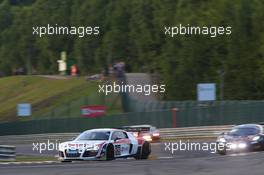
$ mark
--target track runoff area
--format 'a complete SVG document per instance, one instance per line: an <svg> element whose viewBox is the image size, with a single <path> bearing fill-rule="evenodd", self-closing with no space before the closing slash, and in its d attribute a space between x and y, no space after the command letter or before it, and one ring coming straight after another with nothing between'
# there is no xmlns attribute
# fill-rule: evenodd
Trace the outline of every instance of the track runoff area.
<svg viewBox="0 0 264 175"><path fill-rule="evenodd" d="M151 154L147 160L136 160L133 158L121 158L111 161L74 161L70 163L62 163L59 161L34 161L12 162L0 162L0 174L10 175L23 174L27 175L34 174L46 175L51 174L104 174L108 173L123 174L193 174L220 174L218 175L227 174L263 174L264 156L264 152L252 152L234 153L226 155L219 155L216 151L215 139L199 139L191 140L187 139L177 140L163 140L151 143ZM57 150L45 150L40 153L40 150L33 150L32 144L17 144L17 154L33 155L38 156L53 156L57 154Z"/></svg>

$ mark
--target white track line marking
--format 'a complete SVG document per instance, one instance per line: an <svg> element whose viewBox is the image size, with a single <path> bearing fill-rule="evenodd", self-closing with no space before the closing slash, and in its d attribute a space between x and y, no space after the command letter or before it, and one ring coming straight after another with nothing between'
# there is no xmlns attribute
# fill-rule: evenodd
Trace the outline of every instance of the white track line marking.
<svg viewBox="0 0 264 175"><path fill-rule="evenodd" d="M158 159L172 159L174 157L158 157Z"/></svg>
<svg viewBox="0 0 264 175"><path fill-rule="evenodd" d="M60 163L56 161L33 161L31 162L1 162L0 165L17 165L32 164L47 164L56 163Z"/></svg>

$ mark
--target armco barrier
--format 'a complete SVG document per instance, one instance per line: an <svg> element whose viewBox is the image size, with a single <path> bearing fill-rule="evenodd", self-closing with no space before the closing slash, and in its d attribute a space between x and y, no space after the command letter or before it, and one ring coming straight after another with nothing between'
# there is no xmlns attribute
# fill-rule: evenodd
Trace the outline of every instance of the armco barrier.
<svg viewBox="0 0 264 175"><path fill-rule="evenodd" d="M238 124L247 123L253 123L263 121L264 113L264 100L248 100L226 101L213 101L209 102L187 101L146 101L135 99L130 98L129 104L131 112L144 112L166 110L170 110L174 108L178 108L177 117L177 127L199 126L220 125Z"/></svg>
<svg viewBox="0 0 264 175"><path fill-rule="evenodd" d="M16 156L16 152L15 151L16 147L14 146L4 145L0 145L0 161L6 161L15 160Z"/></svg>
<svg viewBox="0 0 264 175"><path fill-rule="evenodd" d="M233 126L234 125L223 125L221 126L210 126L196 127L192 127L174 128L166 128L160 129L161 137L165 139L178 139L182 138L189 139L211 138L214 138L221 134L221 133L229 131Z"/></svg>
<svg viewBox="0 0 264 175"><path fill-rule="evenodd" d="M232 117L230 112L224 117L225 115L218 116L221 113L215 112L213 108L206 108L203 110L197 109L193 109L189 111L181 110L180 109L175 113L171 110L156 111L146 112L135 112L104 116L93 118L75 117L77 118L64 118L46 119L38 120L20 121L14 122L0 123L0 135L23 135L30 134L53 133L67 133L78 132L89 129L96 128L109 128L118 127L126 125L150 124L160 128L188 127L204 126L227 125L249 123L258 123L263 121L264 111L258 115L259 117L248 114L241 111L240 115L237 114Z"/></svg>
<svg viewBox="0 0 264 175"><path fill-rule="evenodd" d="M45 134L41 134L23 135L16 135L0 136L0 144L16 145L19 144L27 144L31 145L34 143L41 143L49 141L48 140L57 143L71 140L80 134L78 133L47 133Z"/></svg>
<svg viewBox="0 0 264 175"><path fill-rule="evenodd" d="M161 138L165 140L170 139L174 140L175 139L198 139L215 138L222 133L225 132L229 131L234 125L221 125L217 126L207 126L193 127L171 128L160 128L159 131L160 129ZM12 145L21 144L31 144L35 142L41 143L42 142L47 142L48 140L59 143L61 142L68 141L76 137L81 131L80 132L68 133L48 133L44 134L22 135L16 135L0 136L0 144L8 144ZM263 122L260 124L264 126L264 123ZM12 149L15 147L9 147ZM1 145L0 148L1 150Z"/></svg>
<svg viewBox="0 0 264 175"><path fill-rule="evenodd" d="M168 139L195 139L208 138L212 138L216 137L223 132L225 132L231 129L232 125L225 125L221 126L212 126L194 127L172 128L162 128L158 130L160 130L161 138L165 140ZM70 140L78 135L80 133L46 133L48 134L44 134L22 135L18 135L0 136L0 144L4 144L2 143L14 145L19 144L31 144L36 142L40 143L50 141L58 143L61 142Z"/></svg>
<svg viewBox="0 0 264 175"><path fill-rule="evenodd" d="M0 135L20 135L31 134L52 133L79 132L85 130L95 128L109 128L118 127L126 125L146 124L150 124L156 126L160 128L167 128L172 127L172 116L171 111L156 111L154 112L145 112L131 113L127 113L116 115L103 116L94 118L88 118L82 117L70 118L48 119L37 120L23 121L14 122L0 123Z"/></svg>

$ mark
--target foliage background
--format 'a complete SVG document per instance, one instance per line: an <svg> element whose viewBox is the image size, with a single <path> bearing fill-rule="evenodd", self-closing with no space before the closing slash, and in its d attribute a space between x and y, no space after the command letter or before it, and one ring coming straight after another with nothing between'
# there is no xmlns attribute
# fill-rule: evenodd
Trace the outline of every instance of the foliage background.
<svg viewBox="0 0 264 175"><path fill-rule="evenodd" d="M224 89L225 99L263 99L264 93L264 1L258 0L216 0L212 1L206 0L134 0L130 1L124 0L73 0L0 0L0 72L4 75L11 75L15 68L32 66L32 70L38 74L57 74L57 62L61 51L67 51L70 58L75 58L82 74L89 74L99 72L109 64L119 60L126 61L128 72L158 72L161 76L162 80L167 86L166 100L190 100L196 98L196 84L203 82L216 82L219 86L220 80L219 70L224 72ZM32 26L48 25L46 24L66 26L100 26L100 36L80 38L73 36L47 36L40 38L32 35ZM213 38L205 36L182 36L171 38L164 36L164 26L176 26L180 24L195 26L232 26L232 35Z"/></svg>

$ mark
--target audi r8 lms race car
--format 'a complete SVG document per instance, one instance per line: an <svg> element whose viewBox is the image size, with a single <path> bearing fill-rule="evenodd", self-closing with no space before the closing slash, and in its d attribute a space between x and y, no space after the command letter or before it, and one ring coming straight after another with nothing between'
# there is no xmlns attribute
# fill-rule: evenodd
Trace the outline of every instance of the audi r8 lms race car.
<svg viewBox="0 0 264 175"><path fill-rule="evenodd" d="M142 138L136 138L130 133L123 130L115 129L93 129L82 132L77 138L72 141L64 142L59 145L59 159L63 162L71 161L76 160L112 160L116 158L122 158L133 157L136 159L147 159L151 152L151 148L150 143Z"/></svg>
<svg viewBox="0 0 264 175"><path fill-rule="evenodd" d="M135 137L139 138L142 138L150 142L155 141L159 141L160 139L160 133L158 129L154 126L148 125L135 125L131 126L124 126L120 128L128 132L131 132Z"/></svg>
<svg viewBox="0 0 264 175"><path fill-rule="evenodd" d="M217 143L219 146L219 144L223 145L223 149L219 149L220 147L218 146L218 153L221 154L226 154L228 151L238 153L236 152L255 151L259 151L264 150L264 137L263 128L261 125L255 124L246 124L242 125L234 126L229 132L221 134L217 139Z"/></svg>

